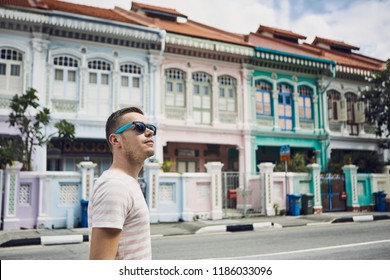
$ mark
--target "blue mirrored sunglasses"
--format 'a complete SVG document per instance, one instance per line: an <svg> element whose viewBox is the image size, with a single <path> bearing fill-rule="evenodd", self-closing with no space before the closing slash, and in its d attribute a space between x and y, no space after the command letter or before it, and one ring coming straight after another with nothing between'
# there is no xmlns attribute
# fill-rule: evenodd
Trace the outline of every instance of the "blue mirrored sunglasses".
<svg viewBox="0 0 390 280"><path fill-rule="evenodd" d="M131 122L121 127L114 132L114 134L119 134L123 132L129 128L133 125L135 125L135 130L140 133L144 133L146 130L147 129L151 130L153 133L153 135L156 135L157 131L157 130L156 126L150 124L146 124L142 122L134 121L136 122Z"/></svg>

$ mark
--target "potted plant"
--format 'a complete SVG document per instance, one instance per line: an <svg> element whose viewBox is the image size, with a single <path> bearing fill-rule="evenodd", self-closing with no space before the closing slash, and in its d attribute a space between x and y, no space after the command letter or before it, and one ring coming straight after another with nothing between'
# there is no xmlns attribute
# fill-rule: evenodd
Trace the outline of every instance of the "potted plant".
<svg viewBox="0 0 390 280"><path fill-rule="evenodd" d="M161 169L165 172L170 172L171 170L171 168L174 163L173 161L164 161L161 167Z"/></svg>
<svg viewBox="0 0 390 280"><path fill-rule="evenodd" d="M279 203L278 205L278 203L274 203L273 207L275 212L275 216L279 215L278 214Z"/></svg>

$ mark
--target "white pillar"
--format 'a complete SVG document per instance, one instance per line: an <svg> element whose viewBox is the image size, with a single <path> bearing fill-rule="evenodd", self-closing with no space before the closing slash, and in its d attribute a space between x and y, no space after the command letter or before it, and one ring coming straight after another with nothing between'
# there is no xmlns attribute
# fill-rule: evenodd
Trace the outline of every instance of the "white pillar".
<svg viewBox="0 0 390 280"><path fill-rule="evenodd" d="M206 169L208 174L210 174L211 178L211 219L214 220L223 219L222 202L222 170L223 164L219 162L210 162L206 164L205 165Z"/></svg>
<svg viewBox="0 0 390 280"><path fill-rule="evenodd" d="M77 164L77 166L80 170L81 174L82 190L82 194L81 199L88 200L89 200L90 196L91 195L94 182L94 169L97 165L97 164L90 161L84 161Z"/></svg>
<svg viewBox="0 0 390 280"><path fill-rule="evenodd" d="M159 220L159 214L157 210L158 195L159 177L159 173L161 172L159 163L152 162L148 162L144 164L144 174L145 180L147 185L146 200L148 204L150 215L150 222L153 223L157 223Z"/></svg>
<svg viewBox="0 0 390 280"><path fill-rule="evenodd" d="M313 193L314 197L313 196L314 202L313 208L314 210L314 214L321 214L323 209L322 205L321 190L321 183L320 172L321 166L316 163L312 163L314 164L309 164L307 167L309 170L311 176L310 187L310 192Z"/></svg>
<svg viewBox="0 0 390 280"><path fill-rule="evenodd" d="M19 193L18 192L20 184L20 171L22 167L22 163L18 162L14 162L12 166L7 165L5 172L5 181L4 202L3 225L3 230L10 230L19 229L19 224L20 220L18 217L17 208L18 210L18 197Z"/></svg>
<svg viewBox="0 0 390 280"><path fill-rule="evenodd" d="M271 163L261 163L258 165L260 172L260 187L264 190L265 198L266 199L262 198L262 202L263 201L265 200L265 204L263 204L266 211L265 215L270 216L274 216L275 212L273 206L274 202L272 194L273 184L273 170L275 166L275 164Z"/></svg>
<svg viewBox="0 0 390 280"><path fill-rule="evenodd" d="M345 175L345 180L347 196L347 208L353 211L357 211L361 208L360 207L358 200L357 177L357 173L358 167L354 165L350 164L350 165L343 166L342 169Z"/></svg>

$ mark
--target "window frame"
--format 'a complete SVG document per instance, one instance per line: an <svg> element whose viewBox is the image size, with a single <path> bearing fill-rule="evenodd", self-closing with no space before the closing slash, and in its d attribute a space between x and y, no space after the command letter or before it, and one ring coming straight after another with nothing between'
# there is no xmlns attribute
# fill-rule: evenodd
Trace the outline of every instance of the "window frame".
<svg viewBox="0 0 390 280"><path fill-rule="evenodd" d="M312 121L314 116L313 115L313 101L312 97L313 95L313 91L310 87L303 85L305 86L299 86L298 89L298 99L299 99L298 103L299 117L301 120ZM310 113L310 116L307 115ZM302 105L301 103L302 100Z"/></svg>
<svg viewBox="0 0 390 280"><path fill-rule="evenodd" d="M294 109L293 90L293 86L290 85L286 83L281 83L277 85L278 93L278 117L279 125L281 129L283 131L293 131L294 127ZM290 107L291 112L291 116L286 115L287 110L286 109L287 106ZM282 116L280 113L281 105L280 101L282 101L282 108L284 113ZM283 91L283 86L290 89L289 93L288 91ZM287 125L290 120L291 122L291 128L288 128L288 125ZM284 126L280 126L281 122Z"/></svg>
<svg viewBox="0 0 390 280"><path fill-rule="evenodd" d="M219 110L220 112L235 113L237 112L237 81L234 77L227 75L221 75L217 77L218 83L218 104ZM229 110L229 101L233 101L233 105L234 109L233 110ZM226 106L223 110L221 107L221 102ZM221 95L221 91L222 89L224 93L222 97Z"/></svg>
<svg viewBox="0 0 390 280"><path fill-rule="evenodd" d="M4 66L2 66L3 71L0 75L0 80L3 85L0 91L1 93L13 95L15 92L23 92L23 77L24 75L23 70L24 60L24 56L23 52L17 49L10 47L2 47L0 50L0 64ZM17 70L17 73L14 71Z"/></svg>
<svg viewBox="0 0 390 280"><path fill-rule="evenodd" d="M255 80L256 96L256 115L258 116L269 117L273 116L273 110L272 89L272 83L269 82L264 80L257 80L256 82ZM268 105L269 111L270 112L266 112L266 105ZM268 96L270 102L266 102L266 96ZM260 108L261 110L259 112L259 105L260 103Z"/></svg>
<svg viewBox="0 0 390 280"><path fill-rule="evenodd" d="M186 86L185 88L186 80L186 74L183 70L176 68L169 68L165 70L165 107L186 108ZM168 95L172 95L173 104L167 104Z"/></svg>

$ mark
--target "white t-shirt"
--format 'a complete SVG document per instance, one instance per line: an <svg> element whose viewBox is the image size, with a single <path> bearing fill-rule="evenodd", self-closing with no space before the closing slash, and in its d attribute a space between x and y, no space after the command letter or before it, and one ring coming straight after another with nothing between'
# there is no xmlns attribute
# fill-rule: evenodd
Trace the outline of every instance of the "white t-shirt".
<svg viewBox="0 0 390 280"><path fill-rule="evenodd" d="M122 230L117 253L116 259L151 259L150 217L148 208L140 187L137 181L132 177L118 170L106 170L99 178L96 182L91 195L88 207L88 216L89 236L91 241L92 228L117 228Z"/></svg>

